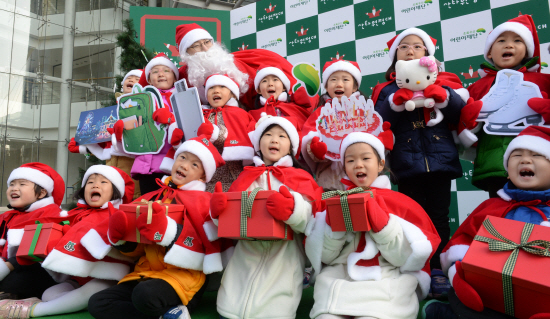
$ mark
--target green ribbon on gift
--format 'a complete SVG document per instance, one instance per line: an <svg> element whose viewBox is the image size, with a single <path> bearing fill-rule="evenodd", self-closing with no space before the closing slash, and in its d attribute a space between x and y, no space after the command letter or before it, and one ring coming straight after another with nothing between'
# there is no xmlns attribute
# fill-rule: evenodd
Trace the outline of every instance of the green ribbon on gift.
<svg viewBox="0 0 550 319"><path fill-rule="evenodd" d="M34 253L40 234L43 224L39 221L34 221L37 226L32 240L30 245L28 254L34 262L39 262L43 261L43 259L35 256Z"/></svg>
<svg viewBox="0 0 550 319"><path fill-rule="evenodd" d="M241 215L240 232L240 236L243 238L249 239L247 235L247 222L248 218L251 218L252 208L255 198L258 192L262 190L259 186L251 191L250 196L246 190L241 193ZM287 239L288 231L286 223L285 225L285 235L284 239Z"/></svg>
<svg viewBox="0 0 550 319"><path fill-rule="evenodd" d="M527 242L535 225L530 223L525 223L521 236L521 241L519 244L502 236L493 226L489 219L486 219L483 223L483 225L490 234L502 240L499 240L477 235L473 240L489 243L489 251L513 251L503 266L502 276L504 297L505 311L509 316L514 316L513 290L512 285L512 275L518 256L520 248L521 249L531 254L537 255L545 257L550 257L550 242L543 240L535 240Z"/></svg>
<svg viewBox="0 0 550 319"><path fill-rule="evenodd" d="M347 191L338 190L325 192L321 195L323 200L334 197L335 196L339 196L346 229L349 232L353 232L353 226L350 213L349 206L347 198L349 195L361 193L366 193L370 194L371 198L375 197L369 187L357 187Z"/></svg>

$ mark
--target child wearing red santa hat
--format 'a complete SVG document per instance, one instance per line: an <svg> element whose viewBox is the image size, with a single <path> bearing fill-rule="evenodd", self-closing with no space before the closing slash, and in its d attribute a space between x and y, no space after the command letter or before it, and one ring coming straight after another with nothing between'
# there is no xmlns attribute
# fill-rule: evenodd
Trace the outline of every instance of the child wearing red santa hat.
<svg viewBox="0 0 550 319"><path fill-rule="evenodd" d="M1 223L1 230L0 249L2 256L0 263L0 289L3 293L0 297L2 299L24 299L32 297L40 297L45 290L58 283L41 266L41 264L24 259L20 259L15 256L22 239L25 225L33 225L37 222L44 223L60 223L66 220L71 221L71 216L60 208L64 196L65 186L64 181L52 168L45 164L35 162L26 164L12 171L7 181L8 187L6 194L8 199L10 210L0 215Z"/></svg>
<svg viewBox="0 0 550 319"><path fill-rule="evenodd" d="M340 150L340 159L347 176L341 182L350 190L361 192L367 190L372 192L372 197L367 197L366 212L371 230L364 232L332 232L330 216L325 212L317 213L313 227L308 227L306 243L306 253L316 272L314 291L315 302L309 316L316 319L370 318L416 318L419 308L419 301L426 297L430 288L429 261L440 241L438 234L426 213L416 202L406 196L391 190L389 178L383 173L385 162L385 145L389 146L393 144L393 135L388 130L377 137L368 133L354 132L347 135L342 142Z"/></svg>
<svg viewBox="0 0 550 319"><path fill-rule="evenodd" d="M436 315L442 312L448 313L449 308L462 318L510 318L509 316L494 310L485 307L479 295L469 283L465 281L461 262L487 216L494 216L538 225L549 226L550 210L550 128L538 126L529 126L510 142L504 154L502 163L508 173L509 181L498 192L498 198L490 198L479 205L458 228L441 254L441 262L452 283L453 289L448 297L452 307L442 304L428 305L424 308L427 318L441 318ZM536 314L531 318L549 318L550 314ZM533 263L532 270L537 271L540 267ZM456 318L456 315L450 315L446 318Z"/></svg>
<svg viewBox="0 0 550 319"><path fill-rule="evenodd" d="M294 240L264 241L239 241L225 271L218 294L217 309L222 318L294 318L302 293L303 274L306 258L303 248L303 236L307 223L320 208L320 197L322 190L316 183L310 174L300 168L295 158L299 144L299 136L294 124L284 118L265 115L261 118L254 131L249 133L256 155L254 159L255 167L247 166L228 191L249 191L259 187L265 190L274 190L279 191L267 198L267 209L274 219L282 221L287 224L294 233ZM221 186L218 182L215 192L212 196L210 208L212 221L206 220L205 228L215 235L218 216L224 211L227 203L227 197L222 191Z"/></svg>
<svg viewBox="0 0 550 319"><path fill-rule="evenodd" d="M69 212L73 219L73 223L42 264L46 270L57 277L67 279L70 275L72 280L51 287L44 292L42 299L32 298L21 300L0 300L0 318L28 318L69 313L86 309L90 296L97 292L113 285L131 270L129 265L133 260L119 253L113 253L100 260L94 257L91 252L96 242L94 236L85 236L90 229L96 227L109 217L109 205L117 207L122 203L128 203L132 199L134 186L130 177L120 169L103 165L94 165L87 170L82 181L82 189L75 195L78 199L77 207Z"/></svg>
<svg viewBox="0 0 550 319"><path fill-rule="evenodd" d="M203 222L209 212L210 193L205 192L205 183L211 179L218 168L225 164L214 146L205 135L183 142L175 154L175 162L170 176L166 176L157 182L162 185L161 189L144 195L137 200L158 201L184 205L186 209L183 220L176 221L165 215L164 207L157 203L153 203L152 223L147 224L147 214L140 215L136 223L140 233L155 244L140 244L121 240L128 230L126 215L122 212L113 210L109 223L108 237L104 239L104 246L98 246L97 254L104 255L111 249L111 245L125 254L140 257L132 273L125 276L117 285L98 293L91 298L89 304L89 311L96 318L119 318L123 317L140 318L159 317L166 313L172 314L174 318L188 318L205 289L205 275L223 270L222 259L232 251L232 242L228 240L209 239L203 228Z"/></svg>

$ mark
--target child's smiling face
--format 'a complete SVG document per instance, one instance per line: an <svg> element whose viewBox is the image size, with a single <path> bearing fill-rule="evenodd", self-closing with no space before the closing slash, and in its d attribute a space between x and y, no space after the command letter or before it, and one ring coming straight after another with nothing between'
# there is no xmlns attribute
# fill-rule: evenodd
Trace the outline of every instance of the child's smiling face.
<svg viewBox="0 0 550 319"><path fill-rule="evenodd" d="M16 179L11 181L6 192L6 193L10 206L18 208L23 208L35 202L39 199L45 197L47 194L46 190L42 190L42 192L37 196L34 191L35 183L29 181L24 179Z"/></svg>
<svg viewBox="0 0 550 319"><path fill-rule="evenodd" d="M279 96L284 90L284 86L281 80L276 76L270 74L263 78L259 84L257 92L263 96L266 100L272 95L276 101Z"/></svg>
<svg viewBox="0 0 550 319"><path fill-rule="evenodd" d="M352 183L353 182L356 186L363 187L368 187L372 184L384 167L385 161L379 159L376 152L371 145L363 142L359 142L351 145L346 150L344 156L345 170L346 174Z"/></svg>
<svg viewBox="0 0 550 319"><path fill-rule="evenodd" d="M526 46L523 39L517 34L511 31L506 31L499 36L492 45L487 57L492 60L496 68L503 69L511 69L519 65L526 56L527 52Z"/></svg>
<svg viewBox="0 0 550 319"><path fill-rule="evenodd" d="M113 186L110 180L102 175L98 174L91 174L88 179L85 186L84 195L85 202L92 207L101 207L112 199L113 195Z"/></svg>
<svg viewBox="0 0 550 319"><path fill-rule="evenodd" d="M197 156L189 152L185 151L180 153L175 160L171 173L173 183L179 186L184 185L192 181L196 180L205 181L205 172L203 167L202 162Z"/></svg>
<svg viewBox="0 0 550 319"><path fill-rule="evenodd" d="M224 86L218 85L214 85L208 89L207 96L208 101L210 105L212 108L221 107L225 106L228 101L233 97L233 95L230 89Z"/></svg>
<svg viewBox="0 0 550 319"><path fill-rule="evenodd" d="M550 189L550 161L544 155L525 149L517 149L512 151L508 160L508 173L510 181L519 189L540 191Z"/></svg>
<svg viewBox="0 0 550 319"><path fill-rule="evenodd" d="M260 140L260 149L264 163L267 165L271 165L275 163L285 156L290 154L291 141L286 132L281 126L275 125L268 130L264 132Z"/></svg>
<svg viewBox="0 0 550 319"><path fill-rule="evenodd" d="M158 89L166 90L172 88L174 85L175 80L175 76L171 68L163 65L157 65L151 69L149 76L149 83L153 86Z"/></svg>
<svg viewBox="0 0 550 319"><path fill-rule="evenodd" d="M328 95L332 98L337 98L341 103L341 97L345 96L349 98L352 94L358 90L358 87L356 82L352 75L348 72L344 71L337 71L332 73L328 79L326 84L326 90Z"/></svg>

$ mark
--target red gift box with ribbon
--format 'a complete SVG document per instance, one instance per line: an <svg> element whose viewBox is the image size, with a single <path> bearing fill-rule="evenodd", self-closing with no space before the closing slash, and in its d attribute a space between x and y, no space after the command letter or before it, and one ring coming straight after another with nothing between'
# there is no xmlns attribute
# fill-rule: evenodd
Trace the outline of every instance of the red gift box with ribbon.
<svg viewBox="0 0 550 319"><path fill-rule="evenodd" d="M465 279L476 291L481 298L485 307L522 319L540 313L550 313L550 275L546 274L550 266L550 228L543 226L490 216L483 223L462 261Z"/></svg>
<svg viewBox="0 0 550 319"><path fill-rule="evenodd" d="M240 240L293 240L293 231L287 224L272 217L267 210L266 202L268 197L276 192L272 190L261 190L258 188L252 191L236 192L231 192L225 193L227 196L227 207L220 215L218 221L218 237Z"/></svg>
<svg viewBox="0 0 550 319"><path fill-rule="evenodd" d="M154 243L141 235L136 225L137 218L142 214L148 214L147 224L151 224L153 211L152 208L153 201L142 200L141 202L135 202L128 204L121 204L119 209L125 213L127 217L128 230L122 240L133 242L148 244ZM160 201L155 201L165 207L166 216L170 217L178 224L182 225L185 211L185 206L180 204L167 204Z"/></svg>
<svg viewBox="0 0 550 319"><path fill-rule="evenodd" d="M59 224L51 223L47 223L43 224L37 221L35 225L25 225L23 236L15 257L31 260L29 261L39 262L43 261L63 236L62 230L63 226Z"/></svg>
<svg viewBox="0 0 550 319"><path fill-rule="evenodd" d="M369 231L371 227L368 221L367 214L367 210L366 206L369 199L374 197L374 189L358 187L347 191L331 191L323 193L322 198L326 200L326 208L329 218L332 231Z"/></svg>

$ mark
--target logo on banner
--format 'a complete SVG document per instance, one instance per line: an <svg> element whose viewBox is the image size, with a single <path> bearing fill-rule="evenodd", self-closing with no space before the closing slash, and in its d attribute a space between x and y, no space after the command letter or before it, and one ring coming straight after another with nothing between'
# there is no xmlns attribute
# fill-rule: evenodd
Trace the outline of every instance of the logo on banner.
<svg viewBox="0 0 550 319"><path fill-rule="evenodd" d="M369 18L373 19L371 18L377 17L379 16L381 11L383 10L381 9L376 10L375 6L373 6L372 12L367 12L366 14Z"/></svg>
<svg viewBox="0 0 550 319"><path fill-rule="evenodd" d="M276 7L276 5L272 6L270 3L270 5L267 9L266 7L265 10L267 14L265 14L260 18L257 20L261 23L276 19L283 15L284 12L282 11L278 12L274 12Z"/></svg>
<svg viewBox="0 0 550 319"><path fill-rule="evenodd" d="M289 7L292 9L298 8L298 7L306 5L310 2L312 1L310 0L298 0L297 3L290 5Z"/></svg>
<svg viewBox="0 0 550 319"><path fill-rule="evenodd" d="M469 71L466 73L462 72L460 73L465 79L469 79L478 78L479 76L478 71L474 71L471 65L470 64Z"/></svg>
<svg viewBox="0 0 550 319"><path fill-rule="evenodd" d="M243 51L247 49L249 45L245 45L244 42L243 42L241 46L238 47L239 52L240 51Z"/></svg>
<svg viewBox="0 0 550 319"><path fill-rule="evenodd" d="M345 54L344 54L340 56L338 50L335 57L330 57L331 61L340 60L344 60Z"/></svg>
<svg viewBox="0 0 550 319"><path fill-rule="evenodd" d="M424 0L426 1L421 1L413 3L410 7L405 8L400 11L403 13L409 13L414 11L426 9L428 6L432 4L432 0ZM452 0L452 2L461 2L458 0Z"/></svg>
<svg viewBox="0 0 550 319"><path fill-rule="evenodd" d="M261 46L262 49L268 49L274 47L275 47L281 43L282 43L282 39L280 38L278 38L274 40L270 40L267 44ZM244 46L244 43L243 44Z"/></svg>
<svg viewBox="0 0 550 319"><path fill-rule="evenodd" d="M549 66L548 65L546 62L545 62L541 62L541 69L543 69Z"/></svg>
<svg viewBox="0 0 550 319"><path fill-rule="evenodd" d="M374 59L372 58L377 58L385 56L387 56L389 52L389 48L386 48L382 50L376 50L371 53L373 54L370 54L362 56L362 59L367 60Z"/></svg>
<svg viewBox="0 0 550 319"><path fill-rule="evenodd" d="M272 6L271 2L269 6L270 7L263 9L267 12L265 13L270 13L274 11L276 7L276 5Z"/></svg>
<svg viewBox="0 0 550 319"><path fill-rule="evenodd" d="M319 90L320 86L320 82L319 71L312 65L308 63L299 63L294 66L292 70L292 74L297 81L293 88L293 92L296 92L300 87L304 87L308 95L311 97L315 96Z"/></svg>
<svg viewBox="0 0 550 319"><path fill-rule="evenodd" d="M232 24L235 26L243 25L244 24L249 22L253 19L252 15L249 15L249 16L241 18L240 20Z"/></svg>
<svg viewBox="0 0 550 319"><path fill-rule="evenodd" d="M327 28L322 31L326 32L330 32L329 33L333 31L345 29L344 28L349 25L350 22L347 20L345 20L342 22L335 23L332 27Z"/></svg>
<svg viewBox="0 0 550 319"><path fill-rule="evenodd" d="M308 32L309 28L304 29L303 26L302 26L300 31L296 31L296 33L299 37L307 35L307 30Z"/></svg>
<svg viewBox="0 0 550 319"><path fill-rule="evenodd" d="M451 42L457 42L457 43L462 41L475 39L479 36L485 33L487 31L483 28L479 28L476 30L472 30L463 32L463 35L455 37L450 39Z"/></svg>
<svg viewBox="0 0 550 319"><path fill-rule="evenodd" d="M168 52L164 52L174 64L178 65L184 65L184 62L181 62L180 59L180 55L179 51L177 47L171 44L164 43L164 44L169 51L169 55Z"/></svg>

